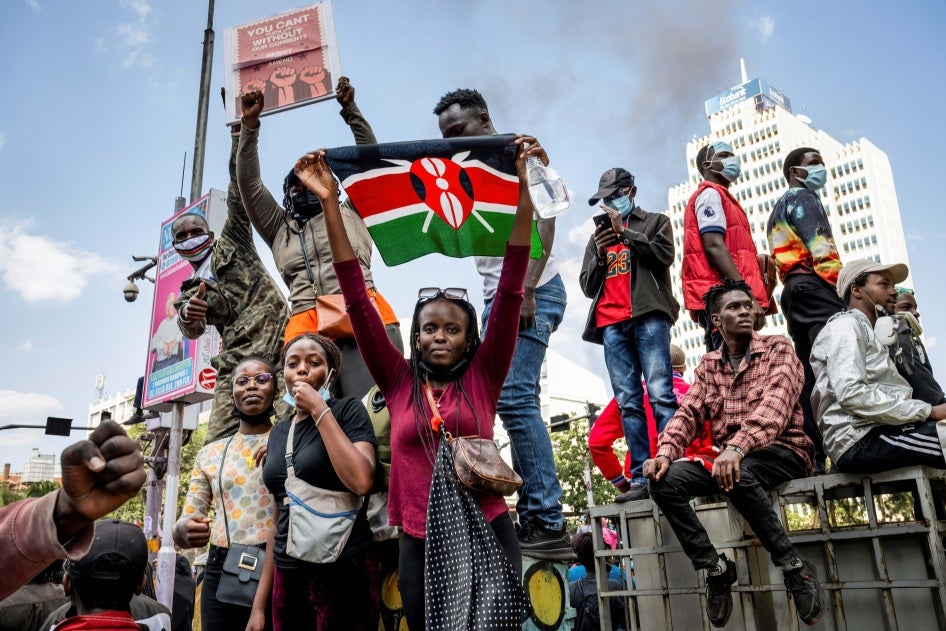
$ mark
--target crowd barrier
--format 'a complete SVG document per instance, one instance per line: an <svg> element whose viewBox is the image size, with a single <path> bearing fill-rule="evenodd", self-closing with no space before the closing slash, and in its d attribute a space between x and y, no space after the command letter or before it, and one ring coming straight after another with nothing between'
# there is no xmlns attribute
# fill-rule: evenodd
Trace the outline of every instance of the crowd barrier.
<svg viewBox="0 0 946 631"><path fill-rule="evenodd" d="M946 508L946 472L922 467L909 467L871 476L834 474L794 480L772 491L772 502L800 556L812 562L828 594L829 604L818 630L837 631L946 629ZM592 507L602 629L611 629L609 598L626 598L624 629L709 630L702 573L695 572L658 508L650 500ZM803 628L778 570L740 515L721 497L693 499L695 509L717 549L736 562L738 584L733 586L734 611L726 629L762 630ZM632 566L636 585L607 592L605 566L610 555ZM600 517L615 520L621 544L613 552L602 543Z"/></svg>

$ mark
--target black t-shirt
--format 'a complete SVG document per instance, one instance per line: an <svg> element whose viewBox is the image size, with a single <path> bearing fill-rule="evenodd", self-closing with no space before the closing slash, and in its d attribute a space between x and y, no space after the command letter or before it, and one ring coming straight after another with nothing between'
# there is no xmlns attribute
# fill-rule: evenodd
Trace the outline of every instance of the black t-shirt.
<svg viewBox="0 0 946 631"><path fill-rule="evenodd" d="M287 472L285 460L286 446L291 419L286 419L276 424L270 432L266 462L263 469L263 479L268 489L274 496L278 510L274 548L274 561L276 566L283 569L294 569L319 564L312 564L292 558L286 554L286 541L289 523L289 513L283 502L286 498L285 483ZM314 486L335 491L344 491L348 490L338 477L333 467L320 433L310 418L297 423L294 433L293 458L296 477ZM329 399L328 404L335 419L352 443L367 442L376 445L375 435L367 411L359 400L353 398ZM364 505L340 558L346 557L364 548L372 540Z"/></svg>

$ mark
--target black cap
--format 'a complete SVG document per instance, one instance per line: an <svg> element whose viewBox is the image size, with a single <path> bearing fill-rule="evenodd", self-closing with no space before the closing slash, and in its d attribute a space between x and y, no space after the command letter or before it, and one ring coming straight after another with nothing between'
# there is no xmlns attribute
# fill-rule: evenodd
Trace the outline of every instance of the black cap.
<svg viewBox="0 0 946 631"><path fill-rule="evenodd" d="M85 578L106 581L118 581L129 582L140 581L144 574L148 559L147 541L141 528L134 524L113 519L95 521L94 538L86 555L77 561L70 560L67 565L67 570L71 578ZM126 567L116 567L99 561L105 554L115 554L125 559L128 563Z"/></svg>
<svg viewBox="0 0 946 631"><path fill-rule="evenodd" d="M599 188L596 194L588 200L589 205L593 205L598 201L614 193L620 187L634 187L634 176L624 168L616 167L606 171L601 177L599 181Z"/></svg>

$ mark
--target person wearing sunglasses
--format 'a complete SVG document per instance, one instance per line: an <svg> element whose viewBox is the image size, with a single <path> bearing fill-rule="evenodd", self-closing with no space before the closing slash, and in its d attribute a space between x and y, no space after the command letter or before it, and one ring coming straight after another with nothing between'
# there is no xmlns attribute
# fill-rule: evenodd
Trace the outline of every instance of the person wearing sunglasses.
<svg viewBox="0 0 946 631"><path fill-rule="evenodd" d="M388 340L380 316L368 297L354 250L349 242L338 206L337 185L321 151L308 154L298 161L295 169L301 181L321 199L335 268L346 302L357 342L368 368L386 399L391 419L391 462L389 497L390 524L403 528L399 560L399 586L409 627L414 631L425 629L424 576L427 511L435 458L440 437L434 421L441 418L444 428L457 437L475 435L491 440L497 404L516 346L524 280L529 259L533 212L525 171L526 158L533 155L547 163L547 154L535 138L521 135L514 141L521 148L516 163L519 179L519 201L484 339L479 339L476 313L463 290L427 288L421 290L412 318L409 360ZM479 494L475 498L515 570L521 574L522 562L519 541L503 496ZM431 400L439 410L432 410Z"/></svg>
<svg viewBox="0 0 946 631"><path fill-rule="evenodd" d="M274 527L274 500L263 481L262 465L266 457L268 440L274 413L273 405L277 392L273 366L265 358L251 357L240 362L233 371L231 412L240 419L238 431L231 436L207 444L198 452L181 515L173 530L174 543L180 548L202 548L210 543L200 602L202 628L211 631L219 629L246 629L254 609L221 602L215 596L231 543L265 546ZM268 623L269 617L261 610L255 629L271 628Z"/></svg>
<svg viewBox="0 0 946 631"><path fill-rule="evenodd" d="M246 357L259 356L274 364L278 362L282 333L289 319L289 310L282 292L263 264L254 243L250 221L239 193L235 173L235 165L240 128L238 123L231 128L230 175L227 197L227 217L219 237L215 237L203 215L195 212L183 213L172 223L171 230L175 251L190 263L194 271L191 278L182 283L180 296L177 301L177 325L188 339L197 339L205 333L208 324L213 325L221 335L222 351L210 361L218 373L205 445L236 433L239 420L232 414L231 393L231 376L236 365ZM281 382L280 370L276 379Z"/></svg>
<svg viewBox="0 0 946 631"><path fill-rule="evenodd" d="M671 355L670 328L678 317L679 305L673 295L669 270L675 257L672 227L667 214L646 212L635 204L636 188L633 174L617 166L601 175L598 191L589 200L589 206L599 202L604 214L595 218L595 231L587 244L579 280L583 293L592 300L583 335L583 340L603 345L605 360L613 390L621 412L622 423L632 465L630 488L616 497L616 501L642 500L648 498L648 484L642 473L643 463L652 456L644 401L645 387L659 434L677 410Z"/></svg>

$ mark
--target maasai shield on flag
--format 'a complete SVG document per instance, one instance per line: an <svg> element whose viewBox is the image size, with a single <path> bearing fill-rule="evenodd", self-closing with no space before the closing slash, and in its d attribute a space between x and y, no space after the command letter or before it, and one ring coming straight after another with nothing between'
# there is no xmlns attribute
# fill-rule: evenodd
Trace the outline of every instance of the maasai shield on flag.
<svg viewBox="0 0 946 631"><path fill-rule="evenodd" d="M515 164L518 148L513 134L467 138L441 139L336 148L327 150L326 158L368 229L385 263L391 267L431 253L441 253L455 258L475 255L503 256L519 200L519 185ZM542 246L534 225L531 256L536 259L542 255Z"/></svg>

